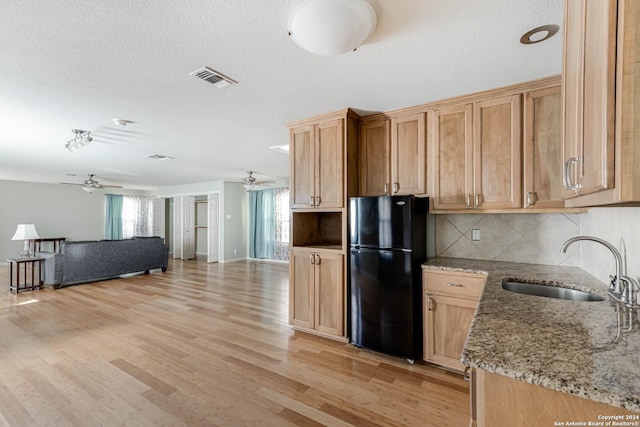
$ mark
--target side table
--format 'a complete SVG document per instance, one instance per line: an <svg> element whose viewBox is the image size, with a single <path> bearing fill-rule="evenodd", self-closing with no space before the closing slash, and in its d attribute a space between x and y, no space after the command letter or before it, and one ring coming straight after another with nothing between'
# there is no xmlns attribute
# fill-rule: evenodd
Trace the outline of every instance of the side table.
<svg viewBox="0 0 640 427"><path fill-rule="evenodd" d="M46 260L43 258L31 257L33 258L11 258L6 260L10 263L10 274L9 283L10 291L20 292L20 291L41 289L43 283L42 276L42 262ZM13 266L16 266L16 279L14 283ZM29 268L30 270L31 282L27 283ZM23 271L23 283L21 283L21 266ZM37 271L37 283L36 280L36 269Z"/></svg>

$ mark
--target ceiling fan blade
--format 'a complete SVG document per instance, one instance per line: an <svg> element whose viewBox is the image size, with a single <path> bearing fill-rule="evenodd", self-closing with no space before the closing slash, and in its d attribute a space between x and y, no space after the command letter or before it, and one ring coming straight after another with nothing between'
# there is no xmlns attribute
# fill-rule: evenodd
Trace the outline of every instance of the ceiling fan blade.
<svg viewBox="0 0 640 427"><path fill-rule="evenodd" d="M99 186L101 187L108 188L123 188L123 186L113 185L100 184Z"/></svg>
<svg viewBox="0 0 640 427"><path fill-rule="evenodd" d="M85 186L85 184L83 183L73 183L59 182L57 183L61 185L74 186Z"/></svg>

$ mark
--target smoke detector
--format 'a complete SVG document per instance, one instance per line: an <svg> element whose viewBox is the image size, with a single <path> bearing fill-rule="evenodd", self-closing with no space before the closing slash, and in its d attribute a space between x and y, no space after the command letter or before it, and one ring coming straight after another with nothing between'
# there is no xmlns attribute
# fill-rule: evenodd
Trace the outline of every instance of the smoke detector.
<svg viewBox="0 0 640 427"><path fill-rule="evenodd" d="M206 66L202 68L190 73L190 75L210 83L216 87L221 89L231 85L237 84L237 82L230 78L225 76L221 73L210 68Z"/></svg>

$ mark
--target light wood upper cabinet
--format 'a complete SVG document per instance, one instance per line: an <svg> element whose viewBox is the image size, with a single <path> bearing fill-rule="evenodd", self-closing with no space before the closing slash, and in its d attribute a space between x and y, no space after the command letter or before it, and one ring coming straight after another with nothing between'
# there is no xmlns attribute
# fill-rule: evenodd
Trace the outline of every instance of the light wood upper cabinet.
<svg viewBox="0 0 640 427"><path fill-rule="evenodd" d="M458 105L434 110L433 146L434 152L434 210L477 209L482 210L519 208L521 204L521 108L520 95L510 95L467 104Z"/></svg>
<svg viewBox="0 0 640 427"><path fill-rule="evenodd" d="M377 196L389 194L391 181L390 164L390 123L388 119L384 119L362 124L360 128L359 153L360 159L360 179L359 196Z"/></svg>
<svg viewBox="0 0 640 427"><path fill-rule="evenodd" d="M435 110L433 116L433 143L434 191L433 197L434 209L466 209L472 207L470 198L473 191L473 110L471 104L464 104Z"/></svg>
<svg viewBox="0 0 640 427"><path fill-rule="evenodd" d="M360 128L360 196L401 195L423 195L427 193L426 188L426 113L419 113L363 123Z"/></svg>
<svg viewBox="0 0 640 427"><path fill-rule="evenodd" d="M425 113L418 113L391 119L391 190L393 194L402 195L418 195L426 193L426 149L425 136L426 132L425 121Z"/></svg>
<svg viewBox="0 0 640 427"><path fill-rule="evenodd" d="M524 122L523 127L524 149L523 159L524 193L524 208L564 208L564 201L561 194L562 188L562 141L561 86L555 86L548 88L527 92L524 96Z"/></svg>
<svg viewBox="0 0 640 427"><path fill-rule="evenodd" d="M343 136L344 122L341 118L317 124L316 127L315 159L316 157L315 170L315 206L325 208L340 208L344 206L343 196L344 186L344 153Z"/></svg>
<svg viewBox="0 0 640 427"><path fill-rule="evenodd" d="M521 102L519 94L480 102L474 104L474 209L505 209L521 207Z"/></svg>
<svg viewBox="0 0 640 427"><path fill-rule="evenodd" d="M313 206L314 202L314 186L315 162L314 157L315 149L314 126L305 126L303 127L290 129L290 156L291 178L291 206L295 208L302 208Z"/></svg>
<svg viewBox="0 0 640 427"><path fill-rule="evenodd" d="M341 118L314 124L290 129L291 196L291 208L340 208L344 206L344 122Z"/></svg>
<svg viewBox="0 0 640 427"><path fill-rule="evenodd" d="M564 184L563 197L569 198L610 189L614 186L615 109L616 56L617 0L586 1L582 0L567 0L565 4L565 34L563 76L564 157Z"/></svg>

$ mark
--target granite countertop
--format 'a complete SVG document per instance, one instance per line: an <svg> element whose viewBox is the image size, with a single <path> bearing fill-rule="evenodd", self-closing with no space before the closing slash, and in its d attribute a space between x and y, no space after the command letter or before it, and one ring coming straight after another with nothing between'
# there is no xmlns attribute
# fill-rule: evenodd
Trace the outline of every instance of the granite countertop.
<svg viewBox="0 0 640 427"><path fill-rule="evenodd" d="M640 413L640 332L623 333L619 341L602 349L595 348L614 341L617 329L616 304L606 295L607 285L579 268L517 263L447 258L435 258L423 264L423 268L451 271L476 272L487 275L487 282L475 313L462 356L462 361L465 365L596 401L627 409ZM600 302L581 302L513 293L502 289L503 279L518 279L532 283L551 284L588 291L606 298Z"/></svg>

